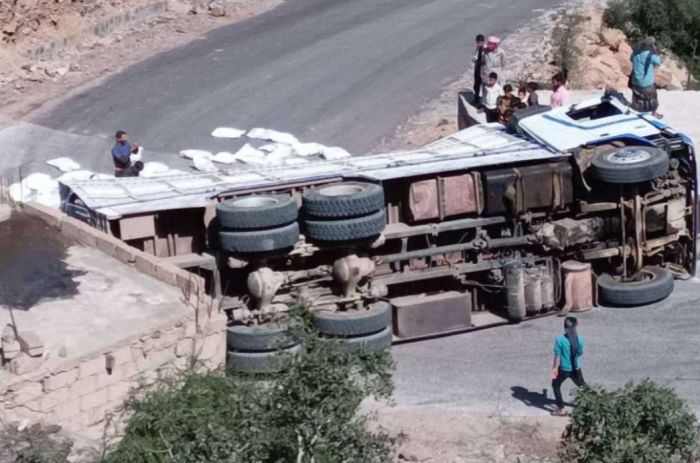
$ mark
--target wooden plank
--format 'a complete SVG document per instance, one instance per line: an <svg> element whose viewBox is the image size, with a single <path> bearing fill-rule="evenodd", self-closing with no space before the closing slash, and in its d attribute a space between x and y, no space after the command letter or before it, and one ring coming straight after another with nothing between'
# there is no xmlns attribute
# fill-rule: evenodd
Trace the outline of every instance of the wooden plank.
<svg viewBox="0 0 700 463"><path fill-rule="evenodd" d="M120 219L119 223L120 225L120 238L123 240L128 240L153 237L155 234L155 221L153 215L144 215L140 216L136 216Z"/></svg>
<svg viewBox="0 0 700 463"><path fill-rule="evenodd" d="M200 254L191 253L189 254L185 254L162 258L163 261L184 269L185 268L199 267L208 268L215 268L216 264L216 260L214 256L206 253Z"/></svg>

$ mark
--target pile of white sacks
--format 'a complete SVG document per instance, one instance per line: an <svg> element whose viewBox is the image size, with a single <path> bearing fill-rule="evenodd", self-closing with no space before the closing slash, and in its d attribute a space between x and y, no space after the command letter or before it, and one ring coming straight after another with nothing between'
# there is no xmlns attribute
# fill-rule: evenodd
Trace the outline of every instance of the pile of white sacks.
<svg viewBox="0 0 700 463"><path fill-rule="evenodd" d="M214 130L211 135L217 138L238 139L244 136L251 140L260 140L270 142L257 147L247 143L234 153L224 151L214 154L208 151L193 149L184 150L179 153L186 158L192 159L194 167L198 170L208 172L220 171L216 164L231 164L239 162L247 165L263 167L278 165L299 165L309 162L308 158L317 156L329 160L336 160L350 157L350 153L340 147L330 147L317 143L303 143L291 134L263 128L255 128L248 131L227 127L219 127Z"/></svg>
<svg viewBox="0 0 700 463"><path fill-rule="evenodd" d="M248 142L234 153L225 151L214 153L198 149L189 149L181 151L179 155L192 160L193 169L203 172L218 172L227 165L237 163L261 167L287 165L302 165L314 158L320 158L328 160L337 160L350 157L350 153L340 147L330 147L317 143L303 143L291 134L264 128L255 128L248 131L227 127L218 127L211 133L212 137L227 139L239 139L245 136L259 147ZM60 197L58 189L59 181L115 178L113 176L82 169L78 163L66 156L46 161L47 164L59 170L62 174L55 178L47 174L35 173L10 186L9 192L14 202L36 201L47 206L56 208L60 208ZM165 163L148 161L140 173L140 177L159 177L186 174L183 170L169 168ZM141 148L138 153L132 156L132 161L141 160Z"/></svg>

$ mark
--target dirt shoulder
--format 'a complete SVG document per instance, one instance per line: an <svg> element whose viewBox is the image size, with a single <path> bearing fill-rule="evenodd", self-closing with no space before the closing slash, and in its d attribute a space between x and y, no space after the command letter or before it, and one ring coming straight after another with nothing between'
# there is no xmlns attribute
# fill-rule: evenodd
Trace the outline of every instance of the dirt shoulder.
<svg viewBox="0 0 700 463"><path fill-rule="evenodd" d="M67 96L99 83L103 79L153 55L171 50L200 38L212 29L237 22L269 10L281 4L284 0L234 0L228 3L213 2L200 7L181 3L176 0L168 1L163 11L155 10L152 16L140 21L134 20L98 36L91 32L118 18L145 15L146 8L155 4L137 0L138 4L125 5L113 2L119 6L110 9L108 5L97 14L81 16L71 10L53 20L58 24L68 23L73 30L88 31L77 35L71 35L62 28L32 30L29 26L18 27L16 34L26 33L28 38L8 43L6 33L0 46L0 60L3 64L0 74L0 98L4 103L0 115L0 124L20 120L32 112L48 110ZM39 50L43 45L65 41L66 46L59 49L49 58L41 60L28 57L29 50Z"/></svg>
<svg viewBox="0 0 700 463"><path fill-rule="evenodd" d="M545 415L537 416L514 416L503 410L485 410L437 405L410 407L384 407L377 405L376 411L379 426L394 436L400 436L395 459L396 463L406 461L432 463L551 463L559 461L557 455L560 439L568 420Z"/></svg>

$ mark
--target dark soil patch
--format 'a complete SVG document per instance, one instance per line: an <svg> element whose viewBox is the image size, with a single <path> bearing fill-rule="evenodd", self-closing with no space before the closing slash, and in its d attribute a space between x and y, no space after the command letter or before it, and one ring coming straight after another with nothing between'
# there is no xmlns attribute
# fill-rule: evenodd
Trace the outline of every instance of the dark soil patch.
<svg viewBox="0 0 700 463"><path fill-rule="evenodd" d="M10 219L0 223L0 306L6 306L14 309L27 310L44 298L64 298L76 295L78 284L74 281L75 277L85 273L80 271L70 270L64 261L68 247L74 244L63 236L56 230L39 219L14 212Z"/></svg>

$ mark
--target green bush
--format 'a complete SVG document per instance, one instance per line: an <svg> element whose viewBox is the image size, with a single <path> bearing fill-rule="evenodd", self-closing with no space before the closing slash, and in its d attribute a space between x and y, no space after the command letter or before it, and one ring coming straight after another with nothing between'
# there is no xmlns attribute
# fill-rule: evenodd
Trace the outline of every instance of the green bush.
<svg viewBox="0 0 700 463"><path fill-rule="evenodd" d="M286 358L284 371L270 377L210 375L189 375L183 382L163 383L140 400L131 401L127 408L132 414L121 442L105 461L113 463L220 462L305 462L309 463L356 462L387 462L393 440L381 432L368 430L371 417L359 413L360 404L366 398L388 399L393 389L391 377L392 362L388 353L362 355L345 353L334 344L321 340L314 334L306 333L304 343L306 355Z"/></svg>
<svg viewBox="0 0 700 463"><path fill-rule="evenodd" d="M697 462L698 423L694 415L671 389L646 381L636 385L630 383L618 390L608 391L598 388L582 388L577 393L577 405L572 414L570 427L562 447L561 457L564 462L637 463Z"/></svg>
<svg viewBox="0 0 700 463"><path fill-rule="evenodd" d="M569 87L575 87L579 69L579 62L581 51L576 42L580 30L580 26L585 18L579 11L565 11L562 16L558 19L557 24L552 33L553 53L553 62L560 70L564 70L568 71Z"/></svg>
<svg viewBox="0 0 700 463"><path fill-rule="evenodd" d="M614 0L609 3L604 15L604 20L607 25L620 29L627 34L631 41L635 43L647 36L654 36L661 45L669 49L686 61L689 65L693 65L693 51L700 52L700 1L696 0ZM695 71L700 70L696 66Z"/></svg>

